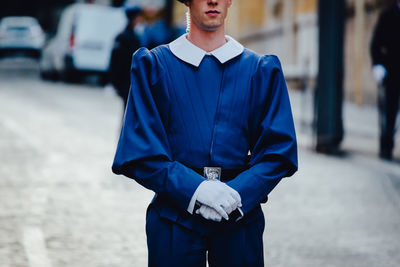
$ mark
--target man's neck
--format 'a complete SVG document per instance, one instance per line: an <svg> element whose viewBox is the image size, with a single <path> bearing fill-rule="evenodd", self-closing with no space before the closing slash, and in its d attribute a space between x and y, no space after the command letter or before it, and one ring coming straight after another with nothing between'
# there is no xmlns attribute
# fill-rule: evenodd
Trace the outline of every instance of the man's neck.
<svg viewBox="0 0 400 267"><path fill-rule="evenodd" d="M200 30L195 27L194 27L192 28L191 28L189 33L187 37L190 42L191 42L198 47L206 51L206 52L210 52L220 47L226 43L227 41L225 37L224 28L225 27L221 27L215 31L208 31Z"/></svg>

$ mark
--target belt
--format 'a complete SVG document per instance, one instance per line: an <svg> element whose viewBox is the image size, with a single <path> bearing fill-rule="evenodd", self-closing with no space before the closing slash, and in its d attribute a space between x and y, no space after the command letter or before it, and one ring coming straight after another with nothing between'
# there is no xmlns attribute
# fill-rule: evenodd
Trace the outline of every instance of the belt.
<svg viewBox="0 0 400 267"><path fill-rule="evenodd" d="M221 170L220 179L221 181L226 182L232 180L241 173L246 170L248 169L246 168L239 168L237 169L223 169ZM204 177L204 168L198 168L188 167L193 170L197 173Z"/></svg>

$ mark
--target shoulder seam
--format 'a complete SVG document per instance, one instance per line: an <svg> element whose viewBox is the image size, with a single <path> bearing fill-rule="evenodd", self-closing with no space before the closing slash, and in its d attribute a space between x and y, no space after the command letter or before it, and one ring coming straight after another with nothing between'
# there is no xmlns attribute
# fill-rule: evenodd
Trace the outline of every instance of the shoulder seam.
<svg viewBox="0 0 400 267"><path fill-rule="evenodd" d="M152 56L156 62L156 65L158 62L158 65L160 72L157 78L158 79L155 79L154 83L151 83L152 86L158 83L165 74L165 71L162 64L161 65L161 60L158 54L157 53L159 50L159 53L163 54L163 52L161 48L163 46L159 46L149 50L149 51Z"/></svg>

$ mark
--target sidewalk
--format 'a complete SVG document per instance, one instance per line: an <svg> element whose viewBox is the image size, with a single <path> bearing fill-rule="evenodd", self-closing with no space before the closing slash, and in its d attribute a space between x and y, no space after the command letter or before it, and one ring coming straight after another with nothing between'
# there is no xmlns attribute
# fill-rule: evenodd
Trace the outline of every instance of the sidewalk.
<svg viewBox="0 0 400 267"><path fill-rule="evenodd" d="M378 136L376 108L372 107L358 107L350 103L345 103L344 110L345 138L342 147L348 154L344 157L333 157L315 153L312 149L311 121L312 100L310 95L305 96L298 92L290 91L299 144L299 172L292 178L286 179L271 193L269 202L264 208L267 222L265 236L265 257L267 266L294 266L298 267L321 266L344 267L349 266L397 266L400 262L400 176L400 142L398 142L394 155L398 162L385 162L377 158ZM308 103L308 109L301 106Z"/></svg>

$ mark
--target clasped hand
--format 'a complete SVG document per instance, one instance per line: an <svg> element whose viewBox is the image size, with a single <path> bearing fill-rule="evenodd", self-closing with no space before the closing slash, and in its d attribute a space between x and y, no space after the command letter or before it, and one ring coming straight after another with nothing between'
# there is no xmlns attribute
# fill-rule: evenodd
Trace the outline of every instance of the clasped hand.
<svg viewBox="0 0 400 267"><path fill-rule="evenodd" d="M197 199L201 206L196 212L202 216L206 219L216 221L221 221L223 218L227 220L229 219L229 214L236 209L241 206L241 199L239 193L235 190L224 183L217 180L206 180L199 185Z"/></svg>

